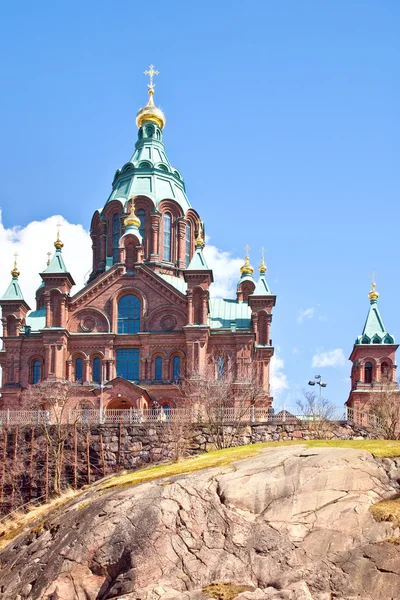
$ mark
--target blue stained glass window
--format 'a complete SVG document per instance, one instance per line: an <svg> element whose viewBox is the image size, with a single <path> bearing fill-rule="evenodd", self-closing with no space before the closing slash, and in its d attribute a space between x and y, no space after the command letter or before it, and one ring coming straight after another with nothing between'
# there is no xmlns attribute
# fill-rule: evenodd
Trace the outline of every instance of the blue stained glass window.
<svg viewBox="0 0 400 600"><path fill-rule="evenodd" d="M156 357L155 362L155 380L162 380L162 358L160 357Z"/></svg>
<svg viewBox="0 0 400 600"><path fill-rule="evenodd" d="M163 260L171 262L171 214L167 212L164 214L163 225L164 236L163 239Z"/></svg>
<svg viewBox="0 0 400 600"><path fill-rule="evenodd" d="M75 381L78 382L82 382L83 376L83 362L82 358L77 358L75 361Z"/></svg>
<svg viewBox="0 0 400 600"><path fill-rule="evenodd" d="M143 209L139 209L136 213L140 221L139 233L141 234L143 241L145 237L145 210Z"/></svg>
<svg viewBox="0 0 400 600"><path fill-rule="evenodd" d="M139 370L140 356L139 349L131 349L117 349L116 356L116 368L118 377L122 377L126 379L135 381L139 380Z"/></svg>
<svg viewBox="0 0 400 600"><path fill-rule="evenodd" d="M223 357L219 357L217 363L217 379L220 380L224 378L225 372L225 358Z"/></svg>
<svg viewBox="0 0 400 600"><path fill-rule="evenodd" d="M93 361L93 381L97 383L101 383L101 363L100 358L96 357Z"/></svg>
<svg viewBox="0 0 400 600"><path fill-rule="evenodd" d="M132 334L140 332L140 301L138 297L134 295L125 295L118 301L118 334Z"/></svg>
<svg viewBox="0 0 400 600"><path fill-rule="evenodd" d="M112 220L112 250L113 262L115 263L119 261L119 250L118 245L119 247L120 231L120 222L119 213L114 213Z"/></svg>
<svg viewBox="0 0 400 600"><path fill-rule="evenodd" d="M186 226L186 267L188 267L190 262L190 253L191 231L191 227L189 223L187 223Z"/></svg>
<svg viewBox="0 0 400 600"><path fill-rule="evenodd" d="M32 383L35 384L39 383L41 379L41 364L39 360L37 360L33 362L32 373Z"/></svg>
<svg viewBox="0 0 400 600"><path fill-rule="evenodd" d="M175 356L173 359L173 381L179 381L181 378L181 360L179 356Z"/></svg>

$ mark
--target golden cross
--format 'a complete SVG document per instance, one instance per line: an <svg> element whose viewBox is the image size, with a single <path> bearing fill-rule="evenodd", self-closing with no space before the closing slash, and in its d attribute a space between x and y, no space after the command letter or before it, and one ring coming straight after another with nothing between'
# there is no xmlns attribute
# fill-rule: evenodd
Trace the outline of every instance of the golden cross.
<svg viewBox="0 0 400 600"><path fill-rule="evenodd" d="M263 260L264 260L265 250L265 249L263 246L260 251L261 251L261 255Z"/></svg>
<svg viewBox="0 0 400 600"><path fill-rule="evenodd" d="M149 75L150 79L150 83L148 85L150 91L153 91L154 89L153 76L159 74L159 72L158 70L154 70L154 65L150 65L149 70L147 70L143 73L146 75Z"/></svg>
<svg viewBox="0 0 400 600"><path fill-rule="evenodd" d="M371 275L372 280L372 284L375 288L376 284L376 273L373 271Z"/></svg>
<svg viewBox="0 0 400 600"><path fill-rule="evenodd" d="M60 229L62 225L61 222L58 222L57 225L57 240L61 239L60 238Z"/></svg>
<svg viewBox="0 0 400 600"><path fill-rule="evenodd" d="M249 254L250 248L247 244L245 247L246 256L250 255Z"/></svg>
<svg viewBox="0 0 400 600"><path fill-rule="evenodd" d="M19 255L16 251L14 254L14 267L18 266L17 265L17 259Z"/></svg>
<svg viewBox="0 0 400 600"><path fill-rule="evenodd" d="M47 262L47 266L51 265L50 264L50 262L51 252L47 252L47 258L48 256Z"/></svg>

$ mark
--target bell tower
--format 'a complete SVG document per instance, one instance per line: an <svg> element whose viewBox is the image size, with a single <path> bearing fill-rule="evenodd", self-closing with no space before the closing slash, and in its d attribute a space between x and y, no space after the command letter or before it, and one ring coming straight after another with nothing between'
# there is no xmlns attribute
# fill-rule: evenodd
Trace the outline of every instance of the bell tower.
<svg viewBox="0 0 400 600"><path fill-rule="evenodd" d="M399 389L396 377L396 365L395 354L398 347L393 336L386 329L378 307L379 294L376 290L376 284L372 281L372 288L368 295L370 306L362 333L355 341L352 352L349 358L352 362L351 381L351 389L349 397L346 403L347 407L360 411L368 411L372 400L376 400L378 394L388 390L395 391Z"/></svg>

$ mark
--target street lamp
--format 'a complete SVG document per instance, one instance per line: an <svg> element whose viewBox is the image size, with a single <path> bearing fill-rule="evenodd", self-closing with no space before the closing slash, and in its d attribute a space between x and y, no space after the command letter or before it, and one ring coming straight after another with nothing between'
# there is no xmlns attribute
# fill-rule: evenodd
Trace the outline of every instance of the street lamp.
<svg viewBox="0 0 400 600"><path fill-rule="evenodd" d="M327 383L322 381L321 380L321 375L316 375L315 377L314 375L314 380L310 380L308 383L308 385L312 386L319 385L319 398L321 402L322 388L327 386Z"/></svg>
<svg viewBox="0 0 400 600"><path fill-rule="evenodd" d="M103 393L104 389L113 389L113 385L107 385L102 381L94 387L89 391L93 392L97 390L100 390L100 424L104 424L104 418L103 397Z"/></svg>

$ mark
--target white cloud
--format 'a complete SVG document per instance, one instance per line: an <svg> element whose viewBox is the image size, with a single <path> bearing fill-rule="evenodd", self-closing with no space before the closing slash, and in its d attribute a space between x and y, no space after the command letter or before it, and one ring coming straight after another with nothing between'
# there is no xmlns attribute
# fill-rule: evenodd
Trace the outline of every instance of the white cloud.
<svg viewBox="0 0 400 600"><path fill-rule="evenodd" d="M347 362L344 353L343 349L337 348L332 350L326 351L317 350L312 359L312 367L338 367L346 365Z"/></svg>
<svg viewBox="0 0 400 600"><path fill-rule="evenodd" d="M283 391L289 387L286 374L283 372L284 366L284 361L276 352L271 359L270 381L271 385L271 394L274 398L274 402L281 395Z"/></svg>
<svg viewBox="0 0 400 600"><path fill-rule="evenodd" d="M58 221L62 224L60 237L64 243L63 257L67 267L76 283L73 293L83 286L85 277L90 270L92 262L91 253L91 240L88 232L79 224L71 224L62 217L57 215L48 218L42 221L34 221L23 227L5 228L2 222L0 210L0 255L2 259L0 263L0 297L3 295L11 279L10 272L14 261L13 253L18 252L18 267L21 273L19 280L24 297L31 309L35 309L35 291L41 283L39 273L46 268L47 252L54 252L54 242L56 238Z"/></svg>
<svg viewBox="0 0 400 600"><path fill-rule="evenodd" d="M208 265L213 271L215 283L211 284L210 293L213 297L226 298L236 298L236 286L240 276L240 268L243 263L243 259L233 257L229 252L223 251L213 245L207 244L204 249L204 254Z"/></svg>
<svg viewBox="0 0 400 600"><path fill-rule="evenodd" d="M300 310L298 313L297 321L300 325L306 319L312 319L314 316L315 311L315 307L311 307L304 310Z"/></svg>

